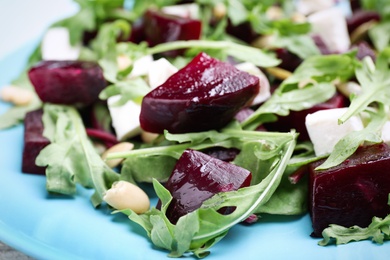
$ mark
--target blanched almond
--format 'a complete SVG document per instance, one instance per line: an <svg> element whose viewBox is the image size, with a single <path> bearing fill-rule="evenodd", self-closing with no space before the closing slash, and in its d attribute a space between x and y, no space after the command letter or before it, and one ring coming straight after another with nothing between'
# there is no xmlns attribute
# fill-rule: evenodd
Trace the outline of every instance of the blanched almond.
<svg viewBox="0 0 390 260"><path fill-rule="evenodd" d="M153 143L154 139L155 141L156 139L159 135L160 134L157 134L145 131L142 131L141 134L141 138L144 143L149 143L147 144Z"/></svg>
<svg viewBox="0 0 390 260"><path fill-rule="evenodd" d="M129 182L125 181L118 181L113 184L111 188L106 193L103 198L109 205L119 210L128 209L132 209L136 214L141 214L145 212L149 209L150 205L150 201L146 193L142 189L135 185Z"/></svg>
<svg viewBox="0 0 390 260"><path fill-rule="evenodd" d="M102 159L104 160L106 159L108 154L111 153L119 152L123 152L131 150L135 147L134 146L132 143L128 142L121 142L111 147L105 151L102 155ZM113 168L118 166L123 160L123 158L118 158L120 159L115 159L107 160L106 162L109 167Z"/></svg>
<svg viewBox="0 0 390 260"><path fill-rule="evenodd" d="M18 106L25 106L29 104L33 99L33 93L29 90L21 88L14 86L7 86L3 88L2 87L0 94L1 99L7 102L10 102Z"/></svg>

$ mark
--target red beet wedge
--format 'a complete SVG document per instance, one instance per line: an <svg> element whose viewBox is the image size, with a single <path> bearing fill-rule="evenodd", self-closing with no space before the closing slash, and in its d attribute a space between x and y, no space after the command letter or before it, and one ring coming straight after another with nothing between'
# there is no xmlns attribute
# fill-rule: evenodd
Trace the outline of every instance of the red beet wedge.
<svg viewBox="0 0 390 260"><path fill-rule="evenodd" d="M196 40L200 39L202 26L200 20L191 19L164 13L162 11L149 9L145 14L143 22L144 32L146 39L150 46L154 46L161 43L183 40ZM175 56L181 52L179 51L172 51L164 54L171 56Z"/></svg>
<svg viewBox="0 0 390 260"><path fill-rule="evenodd" d="M47 146L51 142L43 136L43 132L44 128L42 121L42 116L43 112L41 109L27 113L24 122L24 145L22 161L22 172L26 173L45 174L45 167L40 167L35 164L36 158L42 149Z"/></svg>
<svg viewBox="0 0 390 260"><path fill-rule="evenodd" d="M99 93L105 88L107 84L103 76L102 70L98 64L94 62L82 61L42 61L30 69L28 73L30 80L34 87L40 99L44 102L59 104L76 105L88 105L98 100Z"/></svg>
<svg viewBox="0 0 390 260"><path fill-rule="evenodd" d="M171 192L173 198L166 214L168 218L172 223L176 223L180 217L199 208L203 202L219 192L223 192L235 190L250 185L251 177L251 173L247 170L227 162L222 161L198 151L190 150L186 150L182 155L176 164L174 169L165 187ZM230 209L225 209L221 214L228 213Z"/></svg>
<svg viewBox="0 0 390 260"><path fill-rule="evenodd" d="M140 121L141 127L148 132L161 133L166 129L173 133L195 132L221 128L229 122L241 108L245 107L256 95L259 91L260 87L258 77L249 74L245 72L240 71L230 64L217 60L201 52L186 66L173 75L164 83L150 92L144 97L141 108Z"/></svg>
<svg viewBox="0 0 390 260"><path fill-rule="evenodd" d="M372 216L383 217L390 213L390 206L387 204L390 191L390 147L386 144L382 144L360 147L353 155L340 165L323 171L317 171L313 170L324 161L313 163L310 167L310 211L314 233L312 235L317 237L321 236L322 231L331 224L336 224L348 227L355 225L362 227L367 227L371 222Z"/></svg>

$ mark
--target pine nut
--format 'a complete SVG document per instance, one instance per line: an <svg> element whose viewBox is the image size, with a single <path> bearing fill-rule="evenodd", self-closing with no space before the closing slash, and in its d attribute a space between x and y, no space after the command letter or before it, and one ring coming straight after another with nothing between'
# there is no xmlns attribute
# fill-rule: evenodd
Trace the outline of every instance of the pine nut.
<svg viewBox="0 0 390 260"><path fill-rule="evenodd" d="M124 55L119 55L117 58L117 63L119 71L121 71L127 69L132 63L132 61L128 56Z"/></svg>
<svg viewBox="0 0 390 260"><path fill-rule="evenodd" d="M227 12L227 10L225 4L221 2L220 2L216 4L213 9L213 15L219 20L226 16Z"/></svg>
<svg viewBox="0 0 390 260"><path fill-rule="evenodd" d="M159 134L143 131L141 133L141 138L144 143L150 144L154 142L159 135Z"/></svg>
<svg viewBox="0 0 390 260"><path fill-rule="evenodd" d="M133 210L136 214L141 214L145 212L149 209L150 205L150 201L146 193L142 189L135 185L129 182L125 181L118 181L113 184L111 188L106 193L103 197L103 200L107 202L111 206L118 210L129 209Z"/></svg>
<svg viewBox="0 0 390 260"><path fill-rule="evenodd" d="M14 86L7 86L3 88L2 87L0 94L1 99L7 102L10 102L17 106L25 106L29 104L33 99L33 95L32 91L18 87Z"/></svg>
<svg viewBox="0 0 390 260"><path fill-rule="evenodd" d="M115 145L114 145L105 151L102 155L102 159L104 160L106 159L108 154L111 153L118 152L122 152L131 150L135 147L134 146L132 143L128 142L122 142ZM120 165L124 159L122 158L118 158L120 159L116 159L108 160L106 161L107 165L112 168L116 167Z"/></svg>

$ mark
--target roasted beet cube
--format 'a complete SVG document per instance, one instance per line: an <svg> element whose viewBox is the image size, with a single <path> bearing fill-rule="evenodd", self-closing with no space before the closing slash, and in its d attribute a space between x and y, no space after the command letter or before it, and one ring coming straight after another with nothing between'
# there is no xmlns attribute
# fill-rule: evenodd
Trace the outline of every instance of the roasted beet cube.
<svg viewBox="0 0 390 260"><path fill-rule="evenodd" d="M237 69L233 65L214 59L203 53L200 53L186 66L173 75L164 83L147 94L142 101L140 120L141 127L147 131L157 133L162 133L165 129L173 133L195 132L221 128L234 118L235 114L242 108L249 104L260 90L259 78Z"/></svg>
<svg viewBox="0 0 390 260"><path fill-rule="evenodd" d="M39 110L33 111L26 114L24 122L24 144L22 160L22 172L26 173L45 174L45 167L36 166L35 162L36 158L42 149L47 146L50 142L47 138L43 136L43 132L44 128L42 118L43 111L41 109Z"/></svg>
<svg viewBox="0 0 390 260"><path fill-rule="evenodd" d="M107 85L107 84L103 76L103 72L98 63L86 61L42 61L29 70L28 75L40 99L44 102L59 104L76 105L88 105L98 100L98 95Z"/></svg>
<svg viewBox="0 0 390 260"><path fill-rule="evenodd" d="M290 114L286 116L279 116L277 121L275 122L264 124L264 126L267 130L272 131L288 132L292 129L296 129L299 134L299 140L309 140L309 138L305 124L305 119L307 115L315 112L321 110L327 109L331 109L345 107L347 101L345 97L338 93L327 101L323 103L319 104L307 109L300 111L290 111Z"/></svg>
<svg viewBox="0 0 390 260"><path fill-rule="evenodd" d="M190 150L186 150L179 159L169 179L166 184L166 188L171 192L173 198L166 214L168 218L172 223L176 223L180 217L199 208L203 202L219 192L223 192L235 190L250 185L251 177L251 173L245 169L227 162L222 161L198 151ZM228 211L219 213L228 213L230 209L223 209Z"/></svg>
<svg viewBox="0 0 390 260"><path fill-rule="evenodd" d="M167 14L161 11L149 9L146 13L145 12L143 26L146 39L150 46L154 46L161 43L183 40L196 40L200 39L202 26L200 20L198 20ZM181 52L176 51L172 51L163 54L167 55L174 56Z"/></svg>
<svg viewBox="0 0 390 260"><path fill-rule="evenodd" d="M390 147L384 143L374 145L361 147L349 158L341 164L332 168L318 172L314 169L324 161L322 160L310 165L310 199L309 203L313 229L313 236L321 236L322 231L331 224L336 224L348 227L355 225L362 227L368 226L371 222L372 216L383 217L390 213L390 207L387 202L390 191Z"/></svg>

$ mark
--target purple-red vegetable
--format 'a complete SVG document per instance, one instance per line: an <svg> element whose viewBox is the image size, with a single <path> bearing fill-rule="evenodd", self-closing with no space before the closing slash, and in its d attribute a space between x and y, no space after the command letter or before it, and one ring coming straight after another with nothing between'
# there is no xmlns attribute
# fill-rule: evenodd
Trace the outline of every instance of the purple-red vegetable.
<svg viewBox="0 0 390 260"><path fill-rule="evenodd" d="M186 66L173 75L164 83L147 94L143 99L141 109L140 120L141 128L147 131L157 133L163 133L164 129L174 133L179 133L203 131L214 129L218 129L226 125L235 115L240 109L248 105L253 99L259 91L260 87L259 82L259 78L237 69L232 65L212 58L204 53L200 53Z"/></svg>
<svg viewBox="0 0 390 260"><path fill-rule="evenodd" d="M317 237L321 236L322 231L331 224L336 224L348 227L355 225L362 227L366 227L371 223L372 217L384 217L390 213L390 207L388 204L388 198L390 191L390 147L384 143L360 147L354 154L341 164L326 170L316 171L315 168L323 162L323 160L310 164L310 178L309 197L310 212L313 228L313 236Z"/></svg>
<svg viewBox="0 0 390 260"><path fill-rule="evenodd" d="M29 78L35 89L40 99L44 102L57 104L76 105L88 105L99 100L98 97L99 93L107 86L107 83L103 76L103 71L97 63L88 61L41 61L30 69L28 73Z"/></svg>
<svg viewBox="0 0 390 260"><path fill-rule="evenodd" d="M50 142L47 138L43 136L44 127L42 120L43 110L40 109L27 113L25 117L24 124L24 145L22 159L22 172L27 173L41 174L45 174L45 167L36 166L35 162L36 158L42 149L46 147Z"/></svg>
<svg viewBox="0 0 390 260"><path fill-rule="evenodd" d="M199 208L203 202L219 192L223 192L235 190L250 185L251 177L251 173L245 169L227 162L222 161L198 151L192 150L186 150L179 159L169 179L166 184L166 188L171 192L173 198L166 214L168 218L172 223L176 223L180 217ZM223 208L218 211L222 214L227 214L235 209L227 208Z"/></svg>

